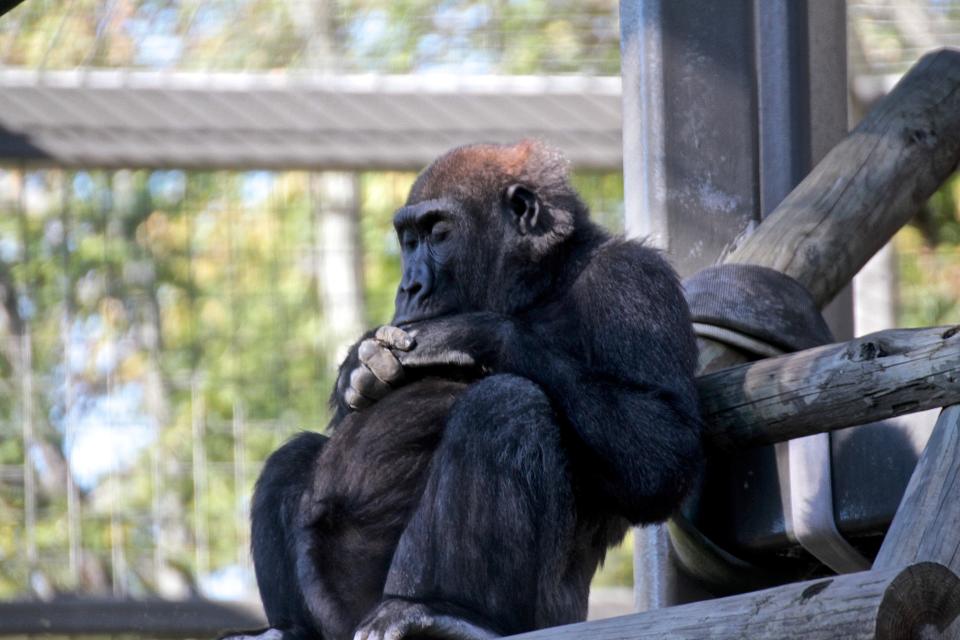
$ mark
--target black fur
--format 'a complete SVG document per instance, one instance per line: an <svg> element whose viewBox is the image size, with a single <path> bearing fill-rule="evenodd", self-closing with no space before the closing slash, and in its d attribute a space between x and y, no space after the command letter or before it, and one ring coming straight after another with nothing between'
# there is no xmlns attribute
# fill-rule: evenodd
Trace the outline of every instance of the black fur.
<svg viewBox="0 0 960 640"><path fill-rule="evenodd" d="M701 463L700 422L693 376L697 350L677 276L655 250L611 236L588 220L586 208L568 185L562 157L534 142L511 146L481 145L457 149L439 159L421 175L396 219L404 254L404 278L398 291L396 323L416 337L414 349L396 353L410 382L361 411L351 411L337 388L331 439L304 433L270 457L257 487L253 512L253 549L258 581L271 625L297 638L349 639L357 628L376 636L392 624L405 629L459 619L503 635L584 619L590 579L609 545L620 541L629 523L650 523L667 517L685 494ZM346 375L360 365L356 346L341 367ZM455 376L437 373L467 363Z"/></svg>

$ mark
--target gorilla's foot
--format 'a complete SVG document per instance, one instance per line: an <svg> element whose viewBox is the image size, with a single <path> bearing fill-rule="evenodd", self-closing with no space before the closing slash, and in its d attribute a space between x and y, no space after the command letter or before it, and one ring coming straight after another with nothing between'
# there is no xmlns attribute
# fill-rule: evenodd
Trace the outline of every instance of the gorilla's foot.
<svg viewBox="0 0 960 640"><path fill-rule="evenodd" d="M440 613L423 604L396 599L388 599L380 604L355 633L354 640L402 640L406 638L427 638L441 640L490 640L501 637L490 630L468 621L445 613Z"/></svg>

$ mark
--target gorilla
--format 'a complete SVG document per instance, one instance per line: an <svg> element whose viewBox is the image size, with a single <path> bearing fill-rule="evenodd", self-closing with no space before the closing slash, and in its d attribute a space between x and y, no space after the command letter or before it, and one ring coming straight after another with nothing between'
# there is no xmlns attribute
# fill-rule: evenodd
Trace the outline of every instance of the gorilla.
<svg viewBox="0 0 960 640"><path fill-rule="evenodd" d="M629 525L662 521L680 504L702 463L701 425L694 379L697 351L686 304L676 275L655 249L611 235L589 220L587 208L570 185L563 156L539 142L525 141L512 145L480 144L456 148L434 161L418 178L393 220L402 250L402 271L392 323L366 334L343 361L331 401L335 411L326 436L302 432L270 456L257 483L252 508L252 549L257 581L273 637L308 640L431 638L478 640L584 620L590 581L609 547L621 541Z"/></svg>

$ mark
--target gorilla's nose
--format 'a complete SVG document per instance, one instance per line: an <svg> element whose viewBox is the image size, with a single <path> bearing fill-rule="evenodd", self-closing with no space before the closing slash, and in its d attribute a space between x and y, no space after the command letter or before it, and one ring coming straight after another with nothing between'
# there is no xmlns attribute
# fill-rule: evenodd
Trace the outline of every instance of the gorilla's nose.
<svg viewBox="0 0 960 640"><path fill-rule="evenodd" d="M429 266L424 259L420 259L413 264L408 266L404 271L399 288L400 293L405 295L410 301L430 295L433 281L433 275Z"/></svg>
<svg viewBox="0 0 960 640"><path fill-rule="evenodd" d="M405 286L401 285L400 292L411 298L416 297L417 294L423 289L423 285L418 281L414 280Z"/></svg>

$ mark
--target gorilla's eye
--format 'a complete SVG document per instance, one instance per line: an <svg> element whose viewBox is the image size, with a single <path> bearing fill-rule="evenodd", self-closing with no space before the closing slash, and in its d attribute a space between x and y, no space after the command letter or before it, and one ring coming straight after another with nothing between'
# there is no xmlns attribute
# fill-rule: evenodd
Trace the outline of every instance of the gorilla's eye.
<svg viewBox="0 0 960 640"><path fill-rule="evenodd" d="M514 184L507 188L505 195L508 205L515 214L519 217L530 216L535 215L538 209L538 202L536 194L527 188L518 184Z"/></svg>
<svg viewBox="0 0 960 640"><path fill-rule="evenodd" d="M430 238L432 242L438 243L446 240L454 228L449 222L439 221L433 225L430 232Z"/></svg>
<svg viewBox="0 0 960 640"><path fill-rule="evenodd" d="M417 241L417 237L416 233L409 229L403 231L400 235L400 243L402 248L406 250L412 250L416 248Z"/></svg>

